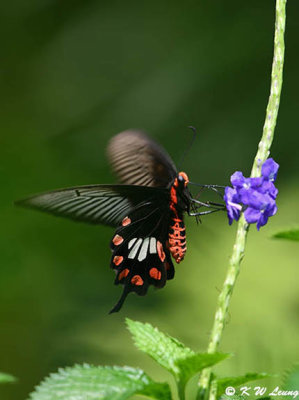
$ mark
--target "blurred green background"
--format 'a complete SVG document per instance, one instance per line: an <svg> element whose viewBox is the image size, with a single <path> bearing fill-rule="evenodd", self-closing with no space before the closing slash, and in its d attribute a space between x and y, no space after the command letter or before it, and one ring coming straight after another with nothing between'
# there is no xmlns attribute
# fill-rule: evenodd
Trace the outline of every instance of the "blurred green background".
<svg viewBox="0 0 299 400"><path fill-rule="evenodd" d="M249 172L261 133L269 89L274 23L274 1L163 1L27 0L1 3L1 62L0 177L1 181L0 240L0 311L0 370L19 377L19 384L0 387L0 400L23 400L44 376L62 366L85 362L97 364L127 364L144 368L155 378L164 380L165 376L151 360L136 350L124 325L124 317L150 322L196 349L205 350L211 328L219 290L223 282L234 238L236 225L229 228L225 214L206 216L198 227L192 219L187 220L188 252L184 262L176 267L176 278L160 291L151 290L145 298L129 297L122 311L111 316L108 312L120 294L120 288L113 286L114 273L109 269L111 228L85 225L14 207L13 200L50 189L82 184L115 182L105 157L105 146L111 136L127 128L143 128L166 148L177 163L191 135L186 126L191 124L197 127L199 135L183 165L192 180L203 183L227 184L234 170ZM275 231L298 224L299 173L298 158L299 139L298 128L299 2L290 0L288 6L284 87L272 155L281 166L277 183L279 188L278 213L259 233L252 227L240 276L233 297L221 349L236 355L217 370L224 375L254 371L281 373L299 358L298 339L299 322L298 269L299 246L295 243L269 239Z"/></svg>

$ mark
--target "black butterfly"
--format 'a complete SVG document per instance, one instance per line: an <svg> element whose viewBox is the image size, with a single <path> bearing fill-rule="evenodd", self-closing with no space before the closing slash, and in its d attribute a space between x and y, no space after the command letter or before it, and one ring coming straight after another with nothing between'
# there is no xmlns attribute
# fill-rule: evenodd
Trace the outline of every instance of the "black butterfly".
<svg viewBox="0 0 299 400"><path fill-rule="evenodd" d="M121 298L110 312L119 311L125 299L129 292L135 292L139 295L145 295L150 284L160 289L166 284L166 280L172 279L175 273L172 258L178 263L182 261L186 252L186 237L183 216L184 212L196 216L218 210L220 205L216 203L203 203L192 198L188 188L188 176L183 172L177 172L175 165L168 154L157 144L143 133L129 130L121 133L112 138L108 147L108 156L123 185L97 185L81 186L52 191L47 193L34 196L16 203L24 206L34 208L60 216L93 224L105 224L117 228L111 243L112 255L111 266L116 272L115 285L122 284L124 288ZM211 211L197 212L196 207L203 205L213 207Z"/></svg>

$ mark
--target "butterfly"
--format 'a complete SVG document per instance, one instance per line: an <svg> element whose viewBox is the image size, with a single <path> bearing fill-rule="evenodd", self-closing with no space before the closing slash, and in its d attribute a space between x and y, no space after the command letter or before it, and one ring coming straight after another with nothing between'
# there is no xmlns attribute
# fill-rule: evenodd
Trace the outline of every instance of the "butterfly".
<svg viewBox="0 0 299 400"><path fill-rule="evenodd" d="M115 285L123 285L123 291L119 300L109 313L119 311L129 293L133 292L142 296L146 294L150 285L159 288L164 287L167 280L173 279L175 274L173 262L179 263L183 260L187 250L184 217L185 213L195 216L219 210L217 203L204 203L192 198L188 186L189 180L186 172L178 172L172 160L165 150L145 134L139 131L130 130L119 133L110 140L107 151L108 157L122 184L114 185L108 185L102 184L72 187L36 195L16 203L17 204L75 220L95 224L103 224L117 228L110 244L112 252L111 267L116 272ZM197 212L196 206L211 206L213 210L202 212Z"/></svg>

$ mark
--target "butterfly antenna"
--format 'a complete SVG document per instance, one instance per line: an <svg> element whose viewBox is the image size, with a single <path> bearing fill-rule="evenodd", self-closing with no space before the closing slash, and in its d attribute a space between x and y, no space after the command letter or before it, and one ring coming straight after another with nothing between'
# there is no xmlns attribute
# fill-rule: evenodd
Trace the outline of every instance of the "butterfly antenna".
<svg viewBox="0 0 299 400"><path fill-rule="evenodd" d="M188 146L183 153L181 157L180 161L178 165L181 166L186 156L189 152L194 142L197 135L197 133L196 128L192 126L189 126L187 127L193 131L193 135L190 142ZM180 171L180 168L179 169Z"/></svg>

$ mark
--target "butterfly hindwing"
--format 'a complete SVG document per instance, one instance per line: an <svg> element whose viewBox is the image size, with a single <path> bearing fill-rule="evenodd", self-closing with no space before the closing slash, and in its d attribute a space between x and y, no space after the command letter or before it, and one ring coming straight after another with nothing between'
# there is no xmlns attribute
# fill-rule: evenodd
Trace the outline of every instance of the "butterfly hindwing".
<svg viewBox="0 0 299 400"><path fill-rule="evenodd" d="M169 251L166 246L167 238L168 215L157 205L147 205L144 209L140 208L134 211L123 219L121 224L117 229L111 243L112 253L111 266L116 272L115 284L124 284L123 294L120 300L111 312L119 311L126 297L129 292L134 292L140 295L145 295L150 284L161 289L165 284L167 279L172 279L174 275L174 269ZM146 212L146 216L142 215Z"/></svg>

